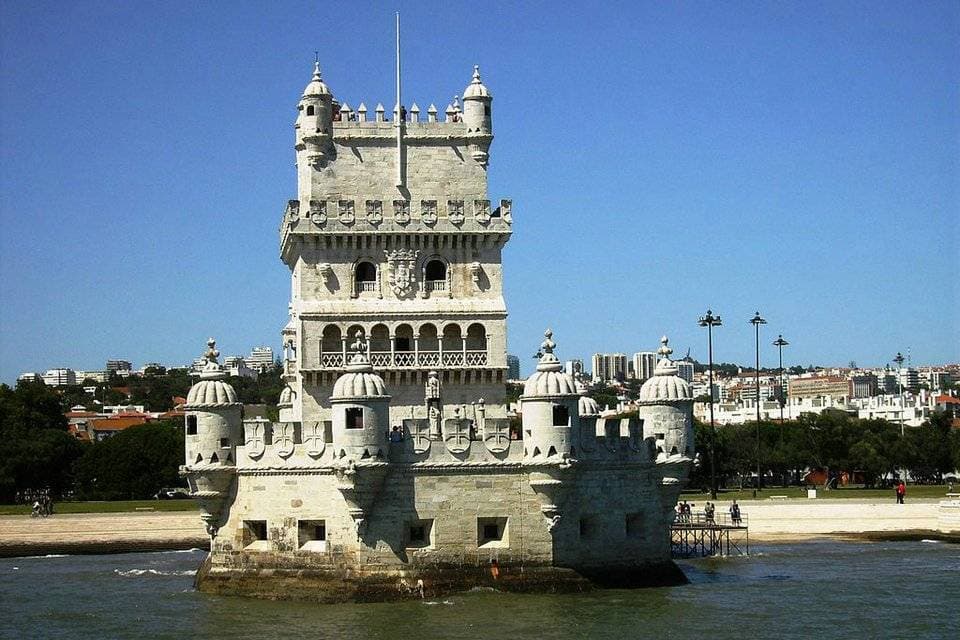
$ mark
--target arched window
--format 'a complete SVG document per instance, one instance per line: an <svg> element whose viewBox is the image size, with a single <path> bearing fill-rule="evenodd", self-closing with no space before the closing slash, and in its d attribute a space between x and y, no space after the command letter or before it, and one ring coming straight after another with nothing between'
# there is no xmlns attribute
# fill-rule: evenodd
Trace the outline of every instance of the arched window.
<svg viewBox="0 0 960 640"><path fill-rule="evenodd" d="M306 115L311 116L315 115L315 108L313 105L309 105L306 111Z"/></svg>
<svg viewBox="0 0 960 640"><path fill-rule="evenodd" d="M446 280L447 265L441 260L434 259L427 263L425 272L426 276L426 280L431 281Z"/></svg>
<svg viewBox="0 0 960 640"><path fill-rule="evenodd" d="M366 261L358 263L355 269L355 284L357 293L371 291L375 291L376 287L376 267L371 263Z"/></svg>

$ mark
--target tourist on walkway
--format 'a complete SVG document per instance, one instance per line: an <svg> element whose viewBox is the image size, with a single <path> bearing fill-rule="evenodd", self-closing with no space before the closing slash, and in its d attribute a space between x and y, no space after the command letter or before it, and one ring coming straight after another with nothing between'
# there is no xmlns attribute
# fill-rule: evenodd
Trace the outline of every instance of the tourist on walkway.
<svg viewBox="0 0 960 640"><path fill-rule="evenodd" d="M403 440L403 436L398 427L395 425L390 433L390 442L400 442Z"/></svg>
<svg viewBox="0 0 960 640"><path fill-rule="evenodd" d="M705 516L707 523L712 524L714 523L715 508L714 504L708 501L705 506L704 511Z"/></svg>
<svg viewBox="0 0 960 640"><path fill-rule="evenodd" d="M905 484L902 479L896 487L896 494L897 504L904 504L905 491L906 489Z"/></svg>
<svg viewBox="0 0 960 640"><path fill-rule="evenodd" d="M729 509L731 520L734 525L740 525L742 521L741 515L740 508L735 499L733 501Z"/></svg>

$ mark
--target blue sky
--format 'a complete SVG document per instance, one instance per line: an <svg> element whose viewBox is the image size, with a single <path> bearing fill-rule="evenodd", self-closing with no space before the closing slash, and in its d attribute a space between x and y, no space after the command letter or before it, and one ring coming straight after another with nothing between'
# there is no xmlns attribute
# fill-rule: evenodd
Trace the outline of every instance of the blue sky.
<svg viewBox="0 0 960 640"><path fill-rule="evenodd" d="M341 101L389 104L393 89L393 11L402 8L405 101L444 106L467 85L475 62L494 96L495 139L490 162L490 198L513 198L516 230L505 254L509 349L529 368L545 327L554 328L560 358L588 357L593 351L648 351L665 332L678 352L706 359L706 337L695 321L709 306L725 319L715 335L715 359L748 363L753 359L753 328L747 322L757 308L769 321L762 334L762 359L774 363L772 341L781 331L792 344L784 351L787 363L882 365L909 348L915 364L960 361L960 228L960 4L955 2L651 3L484 3L482 10L450 2L338 4L310 2L243 3L4 2L0 9L0 381L10 382L22 371L64 366L100 369L108 357L179 364L199 355L212 334L227 355L278 342L289 295L288 271L278 258L277 229L285 202L295 194L292 122L317 49L326 80Z"/></svg>

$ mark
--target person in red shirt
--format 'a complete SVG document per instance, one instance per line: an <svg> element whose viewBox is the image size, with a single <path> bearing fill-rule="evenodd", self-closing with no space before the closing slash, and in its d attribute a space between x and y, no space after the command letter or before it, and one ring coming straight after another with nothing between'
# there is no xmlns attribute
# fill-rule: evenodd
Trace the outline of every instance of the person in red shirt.
<svg viewBox="0 0 960 640"><path fill-rule="evenodd" d="M896 494L897 504L904 504L905 489L905 483L901 480L896 488Z"/></svg>

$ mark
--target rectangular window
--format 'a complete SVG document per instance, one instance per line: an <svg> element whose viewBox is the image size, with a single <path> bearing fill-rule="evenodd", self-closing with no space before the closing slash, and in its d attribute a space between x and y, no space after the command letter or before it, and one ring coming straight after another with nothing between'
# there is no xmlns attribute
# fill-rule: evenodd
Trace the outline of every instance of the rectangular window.
<svg viewBox="0 0 960 640"><path fill-rule="evenodd" d="M325 520L300 520L298 523L298 540L300 549L306 551L327 551L327 538Z"/></svg>
<svg viewBox="0 0 960 640"><path fill-rule="evenodd" d="M643 517L641 513L630 513L625 515L625 530L627 538L641 538L643 534Z"/></svg>
<svg viewBox="0 0 960 640"><path fill-rule="evenodd" d="M508 518L504 517L482 517L477 519L478 541L478 547L484 548L499 547L504 547L508 546Z"/></svg>
<svg viewBox="0 0 960 640"><path fill-rule="evenodd" d="M425 519L412 522L409 526L408 533L407 548L429 548L433 546L433 519Z"/></svg>
<svg viewBox="0 0 960 640"><path fill-rule="evenodd" d="M363 409L356 407L345 408L345 425L347 429L363 429Z"/></svg>
<svg viewBox="0 0 960 640"><path fill-rule="evenodd" d="M188 415L186 418L186 435L197 435L197 416L193 415Z"/></svg>
<svg viewBox="0 0 960 640"><path fill-rule="evenodd" d="M579 535L581 540L589 540L595 538L597 533L597 524L596 517L591 515L583 515L579 521Z"/></svg>
<svg viewBox="0 0 960 640"><path fill-rule="evenodd" d="M220 447L223 448L229 448L230 446L230 439L228 438L220 438Z"/></svg>
<svg viewBox="0 0 960 640"><path fill-rule="evenodd" d="M270 544L268 538L267 520L243 520L243 537L245 544L245 548L255 550L270 550Z"/></svg>
<svg viewBox="0 0 960 640"><path fill-rule="evenodd" d="M569 426L569 412L567 407L559 405L553 405L553 426Z"/></svg>

